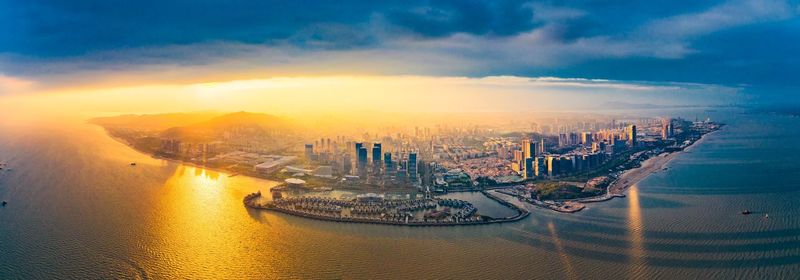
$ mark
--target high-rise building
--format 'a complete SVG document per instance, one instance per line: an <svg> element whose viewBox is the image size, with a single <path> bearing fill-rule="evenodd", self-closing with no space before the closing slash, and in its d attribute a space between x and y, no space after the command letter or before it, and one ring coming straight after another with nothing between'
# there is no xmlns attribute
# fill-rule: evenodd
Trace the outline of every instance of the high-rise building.
<svg viewBox="0 0 800 280"><path fill-rule="evenodd" d="M590 147L593 141L592 133L590 132L583 132L581 135L581 142L584 146L585 147Z"/></svg>
<svg viewBox="0 0 800 280"><path fill-rule="evenodd" d="M435 162L425 162L421 160L419 162L420 170L419 175L420 173L420 179L422 186L433 186L435 167L436 166Z"/></svg>
<svg viewBox="0 0 800 280"><path fill-rule="evenodd" d="M524 139L522 142L522 149L523 154L521 159L519 159L520 161L526 158L535 157L538 153L537 144L535 141L528 139Z"/></svg>
<svg viewBox="0 0 800 280"><path fill-rule="evenodd" d="M514 154L513 161L519 163L523 161L525 157L525 155L524 151L516 150L515 149Z"/></svg>
<svg viewBox="0 0 800 280"><path fill-rule="evenodd" d="M547 170L547 175L551 177L555 176L559 174L559 166L560 168L559 158L554 156L547 156L546 158Z"/></svg>
<svg viewBox="0 0 800 280"><path fill-rule="evenodd" d="M662 124L662 139L666 140L667 139L673 137L673 128L672 119L665 119Z"/></svg>
<svg viewBox="0 0 800 280"><path fill-rule="evenodd" d="M305 144L304 150L306 159L311 159L314 153L313 148L313 144Z"/></svg>
<svg viewBox="0 0 800 280"><path fill-rule="evenodd" d="M546 139L542 138L538 146L538 152L541 156L542 155L545 153L545 140Z"/></svg>
<svg viewBox="0 0 800 280"><path fill-rule="evenodd" d="M384 152L384 164L385 174L387 178L392 176L393 174L394 168L392 160L392 155L390 152L386 152L385 154Z"/></svg>
<svg viewBox="0 0 800 280"><path fill-rule="evenodd" d="M367 150L366 148L362 146L363 147L359 147L357 155L357 166L358 174L362 179L366 178L368 173L367 170L368 165Z"/></svg>
<svg viewBox="0 0 800 280"><path fill-rule="evenodd" d="M536 173L535 170L535 164L536 158L529 157L524 159L524 178L526 179L530 179L534 178Z"/></svg>
<svg viewBox="0 0 800 280"><path fill-rule="evenodd" d="M628 137L628 144L632 147L636 147L637 145L637 130L636 125L629 125L627 129Z"/></svg>
<svg viewBox="0 0 800 280"><path fill-rule="evenodd" d="M408 177L410 181L412 184L416 184L418 180L417 157L417 156L416 152L410 152L408 156L408 164L407 162L408 170Z"/></svg>
<svg viewBox="0 0 800 280"><path fill-rule="evenodd" d="M342 174L349 174L352 170L352 161L349 153L343 153L341 157L341 165L340 169Z"/></svg>
<svg viewBox="0 0 800 280"><path fill-rule="evenodd" d="M161 150L169 154L180 154L182 150L182 144L181 140L173 139L162 139L161 142Z"/></svg>
<svg viewBox="0 0 800 280"><path fill-rule="evenodd" d="M579 138L577 133L571 132L569 135L569 141L570 145L577 145L579 142Z"/></svg>
<svg viewBox="0 0 800 280"><path fill-rule="evenodd" d="M382 146L381 143L374 143L372 147L372 166L373 174L379 175L381 170L381 157L382 153L381 150Z"/></svg>
<svg viewBox="0 0 800 280"><path fill-rule="evenodd" d="M564 147L569 146L568 139L568 137L566 133L560 133L559 136L558 146L560 147Z"/></svg>
<svg viewBox="0 0 800 280"><path fill-rule="evenodd" d="M358 157L358 153L360 149L360 148L364 146L362 142L356 142L355 144L355 148L353 154L357 159Z"/></svg>
<svg viewBox="0 0 800 280"><path fill-rule="evenodd" d="M328 138L326 140L326 151L330 152L332 151L332 147L331 140L332 139Z"/></svg>
<svg viewBox="0 0 800 280"><path fill-rule="evenodd" d="M567 174L572 172L572 165L571 158L567 157L559 157L559 165L558 170L559 174Z"/></svg>

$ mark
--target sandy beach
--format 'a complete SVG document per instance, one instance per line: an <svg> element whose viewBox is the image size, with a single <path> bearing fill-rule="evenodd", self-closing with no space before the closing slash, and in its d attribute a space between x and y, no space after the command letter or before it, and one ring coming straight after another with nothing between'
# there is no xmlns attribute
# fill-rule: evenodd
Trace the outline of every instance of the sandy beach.
<svg viewBox="0 0 800 280"><path fill-rule="evenodd" d="M651 174L663 169L664 166L681 152L674 152L670 153L665 153L648 159L643 162L640 167L625 171L608 189L609 195L616 196L621 196L632 185L644 179Z"/></svg>
<svg viewBox="0 0 800 280"><path fill-rule="evenodd" d="M640 167L625 171L620 177L620 178L610 185L608 189L607 197L622 196L629 187L644 179L651 174L663 169L667 163L680 154L689 151L698 144L702 143L709 134L716 132L716 131L705 134L699 139L681 151L660 154L644 161ZM582 201L585 202L592 202L590 201Z"/></svg>

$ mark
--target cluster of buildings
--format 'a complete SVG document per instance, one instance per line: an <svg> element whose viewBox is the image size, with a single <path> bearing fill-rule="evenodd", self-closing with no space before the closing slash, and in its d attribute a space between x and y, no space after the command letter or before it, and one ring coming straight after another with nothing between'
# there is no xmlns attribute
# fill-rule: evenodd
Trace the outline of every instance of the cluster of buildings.
<svg viewBox="0 0 800 280"><path fill-rule="evenodd" d="M330 166L334 174L341 175L344 182L365 183L374 185L400 187L405 186L418 186L429 185L433 183L433 173L436 168L435 162L425 162L419 159L416 151L403 152L395 153L384 151L381 143L352 142L352 150L342 150L336 149L337 145L324 140L311 144L304 144L304 155L310 161L318 165ZM315 144L322 144L322 147L315 148Z"/></svg>
<svg viewBox="0 0 800 280"><path fill-rule="evenodd" d="M311 165L327 168L333 176L341 178L345 182L383 186L408 186L442 188L468 188L480 183L478 178L489 178L497 182L514 182L520 180L540 178L550 179L577 174L594 170L622 151L647 147L673 139L676 132L675 121L671 119L638 119L640 120L604 123L584 123L576 127L589 130L584 132L567 131L568 127L536 126L537 132L527 136L499 136L495 131L476 128L458 130L439 128L439 133L433 133L428 129L416 128L413 136L398 133L396 137L388 136L382 138L364 134L364 139L384 139L384 142L363 142L347 141L343 136L332 139L322 139L304 145L304 155ZM544 130L552 134L543 134Z"/></svg>
<svg viewBox="0 0 800 280"><path fill-rule="evenodd" d="M549 153L545 145L545 138L541 138L536 141L532 139L522 139L520 147L511 151L512 157L510 165L511 169L516 172L524 179L545 178L552 178L591 170L600 166L609 159L611 155L623 149L637 147L637 125L629 125L621 129L602 129L597 132L567 133L559 133L557 149L565 152L561 153ZM506 151L498 151L500 157L507 155L500 153Z"/></svg>
<svg viewBox="0 0 800 280"><path fill-rule="evenodd" d="M173 157L194 158L209 158L219 153L221 145L219 142L199 143L188 143L184 142L179 139L169 138L161 139L158 152L164 155Z"/></svg>

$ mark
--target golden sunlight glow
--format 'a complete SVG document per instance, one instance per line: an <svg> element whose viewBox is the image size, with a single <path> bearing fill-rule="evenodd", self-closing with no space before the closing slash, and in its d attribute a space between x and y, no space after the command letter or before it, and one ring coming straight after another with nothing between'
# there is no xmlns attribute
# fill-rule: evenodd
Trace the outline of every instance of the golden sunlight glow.
<svg viewBox="0 0 800 280"><path fill-rule="evenodd" d="M628 192L629 201L628 222L631 245L631 250L630 254L631 260L631 279L640 279L644 276L645 260L645 254L643 230L643 224L638 191L638 186L634 184L630 188Z"/></svg>
<svg viewBox="0 0 800 280"><path fill-rule="evenodd" d="M217 257L222 256L235 256L239 254L234 246L230 246L231 242L237 242L236 235L229 232L237 225L225 217L224 211L231 211L227 206L226 197L224 197L227 177L216 172L194 167L179 165L173 175L164 185L163 203L157 204L161 219L156 220L154 226L160 233L160 238L165 241L159 244L165 248L157 248L163 252L173 252L173 258L180 259L180 263L193 264L224 262ZM174 266L171 262L172 260L164 260L164 265L184 275L195 273L202 268L187 266ZM234 273L229 275L218 275L224 278L235 277ZM216 274L225 273L221 270L216 270Z"/></svg>
<svg viewBox="0 0 800 280"><path fill-rule="evenodd" d="M35 94L13 95L0 98L0 103L7 103L10 108L25 108L22 113L34 111L41 113L63 115L78 113L91 116L139 113L157 113L181 111L240 111L263 112L281 115L298 115L363 111L404 112L496 112L542 110L557 110L585 105L609 97L586 92L565 89L564 87L583 88L587 82L581 81L503 77L466 78L462 77L396 76L297 76L190 83L151 83L92 86L87 84L76 87L46 89ZM598 85L592 91L619 88L617 84Z"/></svg>
<svg viewBox="0 0 800 280"><path fill-rule="evenodd" d="M551 236L558 255L561 261L565 268L566 272L566 279L578 279L575 272L573 267L569 259L569 255L564 249L561 241L556 231L555 226L552 222L549 222L547 226Z"/></svg>

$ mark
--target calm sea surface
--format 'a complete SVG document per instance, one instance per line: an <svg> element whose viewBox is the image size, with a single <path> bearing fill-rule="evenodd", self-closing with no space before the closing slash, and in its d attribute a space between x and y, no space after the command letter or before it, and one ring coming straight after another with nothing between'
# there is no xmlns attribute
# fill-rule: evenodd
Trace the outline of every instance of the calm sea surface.
<svg viewBox="0 0 800 280"><path fill-rule="evenodd" d="M4 122L0 127L0 161L7 162L12 171L0 170L0 198L10 203L0 210L0 279L65 278L127 278L160 279L209 278L236 279L242 278L455 279L676 279L697 278L720 279L797 279L800 275L800 118L724 111L704 113L729 124L671 162L667 170L658 172L631 188L627 197L593 205L578 214L561 214L534 208L531 216L517 223L481 226L417 228L325 222L245 209L241 201L245 194L275 186L274 182L224 174L150 158L112 140L98 127L81 123L16 126ZM504 210L478 196L459 194L501 217ZM755 213L747 217L738 214L745 207Z"/></svg>

